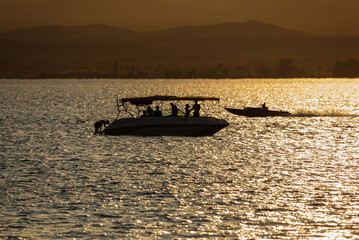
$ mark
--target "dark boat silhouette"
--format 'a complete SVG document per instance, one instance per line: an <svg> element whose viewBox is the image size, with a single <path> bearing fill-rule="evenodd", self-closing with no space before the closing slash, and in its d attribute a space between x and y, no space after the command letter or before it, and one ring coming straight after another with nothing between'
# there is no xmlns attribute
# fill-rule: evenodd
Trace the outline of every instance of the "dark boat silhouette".
<svg viewBox="0 0 359 240"><path fill-rule="evenodd" d="M143 114L147 108L149 106L155 102L162 106L161 102L177 102L180 107L182 101L219 101L219 98L198 96L181 97L175 96L165 96L162 95L158 96L141 97L127 98L122 98L117 100L118 115L115 120L103 130L105 135L124 135L147 136L209 136L214 134L229 125L227 121L213 117L207 116L196 117L192 116L186 117L179 114L174 116L165 114L160 116L148 115ZM120 114L125 116L120 118Z"/></svg>
<svg viewBox="0 0 359 240"><path fill-rule="evenodd" d="M284 117L286 116L290 116L291 114L290 112L284 111L269 110L266 108L258 108L250 107L246 107L242 109L229 108L225 108L227 111L233 114L238 115L250 117L263 117L280 116Z"/></svg>

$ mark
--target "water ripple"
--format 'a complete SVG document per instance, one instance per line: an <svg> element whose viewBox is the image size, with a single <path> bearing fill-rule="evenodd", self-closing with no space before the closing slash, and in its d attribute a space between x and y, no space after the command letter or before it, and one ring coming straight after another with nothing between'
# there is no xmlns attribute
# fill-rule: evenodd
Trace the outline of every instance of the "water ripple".
<svg viewBox="0 0 359 240"><path fill-rule="evenodd" d="M0 238L14 239L123 238L151 239L156 238L223 238L244 239L273 238L277 239L320 238L324 239L357 238L359 234L358 160L359 156L358 140L359 85L356 81L336 79L244 80L68 80L27 81L23 80L1 80L0 108L3 114L0 118L1 141L0 148ZM98 119L113 119L115 115L115 99L118 94L125 97L150 94L191 95L212 95L222 98L220 105L210 110L211 114L226 119L232 124L213 136L196 138L111 136L92 135L93 122ZM265 101L270 108L286 110L294 113L294 117L252 118L239 117L223 111L223 107L257 106ZM144 89L138 89L139 81Z"/></svg>

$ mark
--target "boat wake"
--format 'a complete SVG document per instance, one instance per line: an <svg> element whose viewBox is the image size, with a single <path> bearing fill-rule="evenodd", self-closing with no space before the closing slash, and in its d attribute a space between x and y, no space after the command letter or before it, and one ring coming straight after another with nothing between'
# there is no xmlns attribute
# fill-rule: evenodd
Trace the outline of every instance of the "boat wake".
<svg viewBox="0 0 359 240"><path fill-rule="evenodd" d="M304 110L300 110L291 114L292 117L359 117L359 114L350 114L346 112L338 111L316 111Z"/></svg>

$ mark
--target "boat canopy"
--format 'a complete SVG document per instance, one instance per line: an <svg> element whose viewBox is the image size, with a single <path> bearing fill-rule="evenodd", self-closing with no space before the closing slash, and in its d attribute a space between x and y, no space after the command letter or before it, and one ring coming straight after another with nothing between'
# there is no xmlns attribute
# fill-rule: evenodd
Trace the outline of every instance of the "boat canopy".
<svg viewBox="0 0 359 240"><path fill-rule="evenodd" d="M131 104L138 105L148 105L153 103L153 101L176 101L180 100L185 101L219 101L219 98L214 97L196 96L183 97L173 96L162 95L159 95L155 96L142 97L128 98L123 98L119 100L124 103L126 102L130 102Z"/></svg>

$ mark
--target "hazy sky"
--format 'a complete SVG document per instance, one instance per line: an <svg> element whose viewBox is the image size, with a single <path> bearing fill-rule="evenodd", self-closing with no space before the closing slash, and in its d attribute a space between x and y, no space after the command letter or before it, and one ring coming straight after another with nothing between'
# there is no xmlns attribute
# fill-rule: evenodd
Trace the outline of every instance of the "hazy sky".
<svg viewBox="0 0 359 240"><path fill-rule="evenodd" d="M355 32L359 35L359 0L0 0L0 31L43 25L57 25L107 24L137 30L157 30L182 25L196 25L213 24L227 22L240 22L250 20L256 20L306 32L329 33Z"/></svg>

